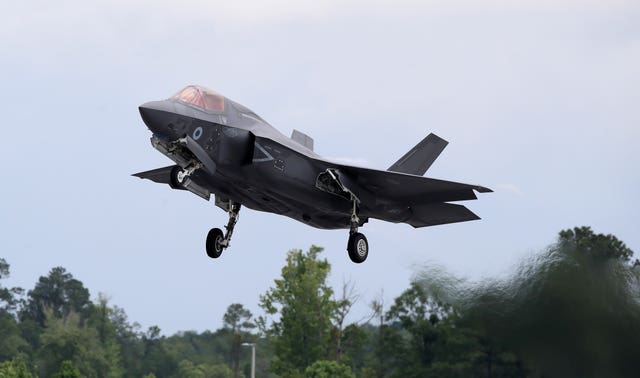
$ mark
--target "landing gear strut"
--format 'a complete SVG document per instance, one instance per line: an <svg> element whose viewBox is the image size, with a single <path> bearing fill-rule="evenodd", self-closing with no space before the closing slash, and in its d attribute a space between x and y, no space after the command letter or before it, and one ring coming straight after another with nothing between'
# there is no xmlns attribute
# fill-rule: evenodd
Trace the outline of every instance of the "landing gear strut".
<svg viewBox="0 0 640 378"><path fill-rule="evenodd" d="M208 256L212 258L218 258L222 253L225 248L229 247L232 234L239 217L240 204L229 201L228 204L228 208L229 220L227 225L225 226L226 230L226 235L220 228L214 228L209 231L206 241L206 251Z"/></svg>
<svg viewBox="0 0 640 378"><path fill-rule="evenodd" d="M201 167L201 163L192 163L183 170L180 166L176 166L171 170L170 179L170 186L175 189L182 188L185 186L187 180L195 171Z"/></svg>
<svg viewBox="0 0 640 378"><path fill-rule="evenodd" d="M350 224L350 233L347 246L347 250L351 261L358 264L364 262L368 256L368 242L364 234L358 232L358 228L360 223L360 220L357 214L357 204L358 200L352 194L352 204L353 202Z"/></svg>

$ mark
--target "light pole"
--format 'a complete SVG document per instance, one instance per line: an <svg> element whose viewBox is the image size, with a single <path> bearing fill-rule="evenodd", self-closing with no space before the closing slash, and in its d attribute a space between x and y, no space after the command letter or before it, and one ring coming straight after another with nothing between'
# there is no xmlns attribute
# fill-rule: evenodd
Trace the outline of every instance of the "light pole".
<svg viewBox="0 0 640 378"><path fill-rule="evenodd" d="M254 343L243 343L240 345L245 346L250 346L252 349L252 355L251 374L251 378L255 378L255 348L256 344Z"/></svg>

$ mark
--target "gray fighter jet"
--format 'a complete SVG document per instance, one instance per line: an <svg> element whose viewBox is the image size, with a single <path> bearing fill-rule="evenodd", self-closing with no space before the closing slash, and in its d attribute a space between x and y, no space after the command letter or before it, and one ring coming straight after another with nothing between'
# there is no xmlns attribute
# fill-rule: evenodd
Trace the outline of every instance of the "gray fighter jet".
<svg viewBox="0 0 640 378"><path fill-rule="evenodd" d="M295 129L289 139L249 109L211 90L198 86L188 86L169 99L145 103L138 108L143 120L152 133L151 144L176 164L133 175L168 185L174 189L187 190L207 200L214 194L215 205L228 212L229 220L225 232L218 228L210 229L206 241L206 253L216 259L229 245L241 205L256 210L284 215L314 227L324 229L349 229L347 248L350 259L357 264L365 261L369 251L368 239L357 230L371 218L420 227L480 219L466 207L448 202L477 199L474 191L483 193L492 191L484 187L422 177L448 143L431 133L385 171L358 167L322 158L313 151L313 139Z"/></svg>

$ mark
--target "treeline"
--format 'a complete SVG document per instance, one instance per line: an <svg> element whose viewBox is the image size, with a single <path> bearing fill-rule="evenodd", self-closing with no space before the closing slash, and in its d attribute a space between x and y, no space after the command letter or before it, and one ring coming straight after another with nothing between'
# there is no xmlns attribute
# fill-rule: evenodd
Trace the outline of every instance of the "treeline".
<svg viewBox="0 0 640 378"><path fill-rule="evenodd" d="M263 314L255 318L242 304L231 304L224 315L222 328L215 331L183 332L167 337L155 325L143 331L138 324L130 321L123 309L112 305L101 294L93 301L87 288L62 267L53 268L47 276L42 276L31 290L4 287L2 280L9 276L10 265L0 258L0 377L250 377L251 364L250 343L256 343L256 377L460 377L593 376L637 376L640 365L635 355L640 346L640 314L637 260L632 264L633 252L614 236L595 234L588 226L559 232L558 241L534 259L523 264L511 278L470 286L446 274L426 270L416 275L408 288L389 305L377 300L370 301L371 317L355 322L347 323L352 305L360 299L353 284L346 283L336 291L326 283L332 266L320 256L323 248L312 246L308 251L294 250L289 252L280 276L259 299Z"/></svg>

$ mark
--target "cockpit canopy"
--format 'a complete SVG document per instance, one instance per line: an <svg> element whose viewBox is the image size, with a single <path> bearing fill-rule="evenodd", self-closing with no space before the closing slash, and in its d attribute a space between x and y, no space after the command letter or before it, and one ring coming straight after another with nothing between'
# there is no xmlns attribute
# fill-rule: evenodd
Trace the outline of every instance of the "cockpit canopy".
<svg viewBox="0 0 640 378"><path fill-rule="evenodd" d="M225 105L225 101L223 96L213 91L203 87L194 85L191 85L186 87L171 98L187 103L191 104L206 110L221 112L224 111Z"/></svg>

